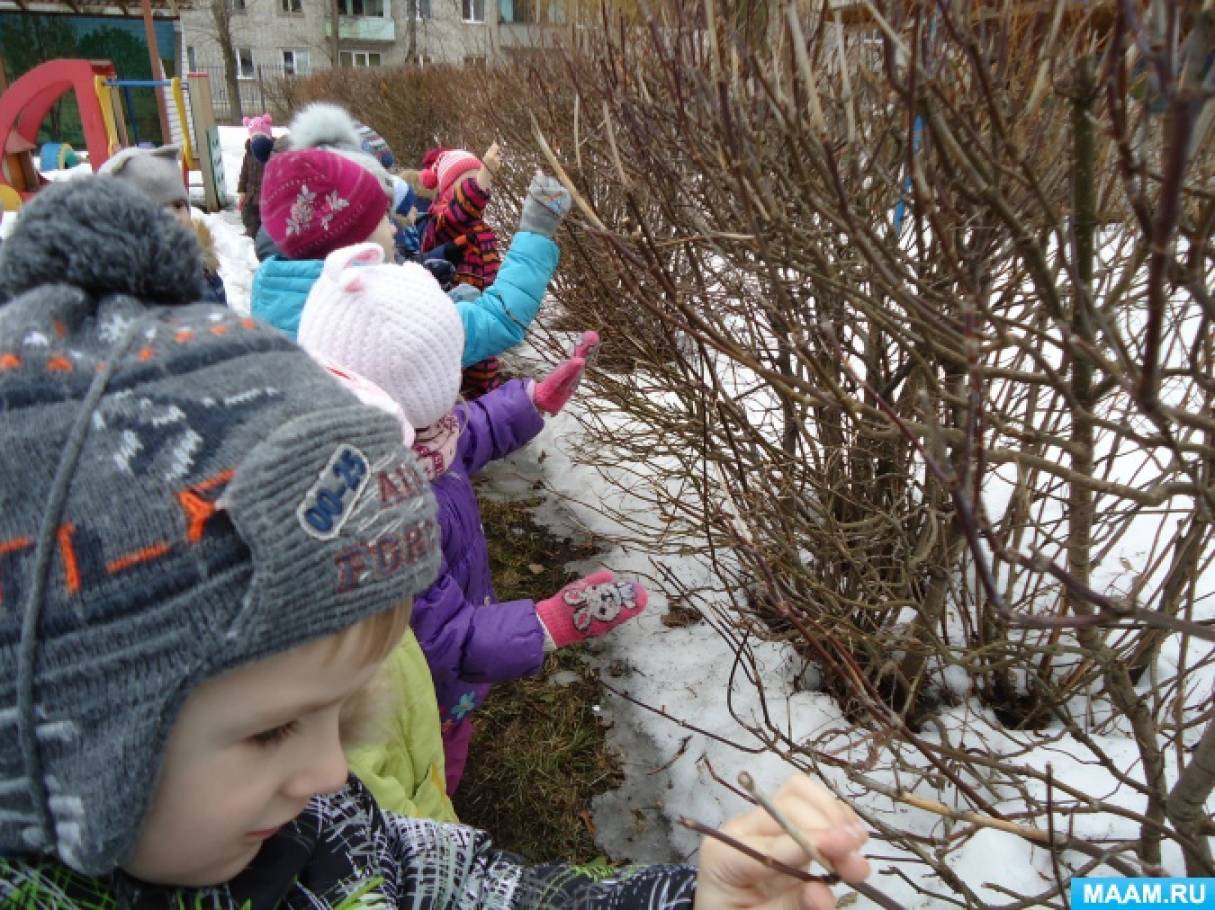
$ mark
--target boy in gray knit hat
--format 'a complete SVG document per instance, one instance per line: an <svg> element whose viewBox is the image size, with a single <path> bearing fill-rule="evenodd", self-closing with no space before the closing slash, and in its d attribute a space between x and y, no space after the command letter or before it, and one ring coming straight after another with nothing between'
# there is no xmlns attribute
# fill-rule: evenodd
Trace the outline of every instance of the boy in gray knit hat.
<svg viewBox="0 0 1215 910"><path fill-rule="evenodd" d="M27 209L0 255L0 743L0 905L39 908L220 908L691 907L697 872L689 866L648 867L604 879L578 867L525 867L473 829L383 814L358 781L347 777L338 722L408 623L410 596L433 579L439 557L433 498L392 417L361 405L283 336L214 306L188 304L198 273L197 251L177 242L179 227L118 181L85 178L48 187ZM713 842L703 849L697 906L761 906L755 895L816 888L806 906L834 905L824 885L801 885ZM794 780L776 798L846 879L866 873L851 811L805 779ZM797 866L810 859L761 812L727 824L736 837Z"/></svg>

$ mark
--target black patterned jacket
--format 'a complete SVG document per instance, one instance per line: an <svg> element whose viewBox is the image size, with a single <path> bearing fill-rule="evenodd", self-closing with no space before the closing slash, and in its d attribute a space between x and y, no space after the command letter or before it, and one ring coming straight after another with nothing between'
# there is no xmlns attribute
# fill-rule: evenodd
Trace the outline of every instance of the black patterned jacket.
<svg viewBox="0 0 1215 910"><path fill-rule="evenodd" d="M462 908L626 910L691 910L697 870L689 866L642 866L619 869L562 865L527 866L510 854L493 848L487 834L472 828L382 813L367 790L353 776L342 792L314 799L302 815L265 843L252 864L229 884L203 889L173 889L143 885L119 873L105 878L86 878L51 860L0 859L0 906L25 910L186 910L368 910Z"/></svg>

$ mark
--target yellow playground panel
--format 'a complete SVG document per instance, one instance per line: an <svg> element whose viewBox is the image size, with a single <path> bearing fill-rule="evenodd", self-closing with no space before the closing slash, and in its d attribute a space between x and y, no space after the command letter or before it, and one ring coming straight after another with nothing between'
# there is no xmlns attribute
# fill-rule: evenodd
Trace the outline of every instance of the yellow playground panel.
<svg viewBox="0 0 1215 910"><path fill-rule="evenodd" d="M167 89L171 103L168 109L172 137L166 137L166 141L179 143L183 151L183 165L190 170L198 169L182 80L177 77L164 80L121 80L97 76L94 81L105 125L110 155L115 154L118 150L131 144L127 127L122 97L116 89L127 88L150 88L160 91Z"/></svg>

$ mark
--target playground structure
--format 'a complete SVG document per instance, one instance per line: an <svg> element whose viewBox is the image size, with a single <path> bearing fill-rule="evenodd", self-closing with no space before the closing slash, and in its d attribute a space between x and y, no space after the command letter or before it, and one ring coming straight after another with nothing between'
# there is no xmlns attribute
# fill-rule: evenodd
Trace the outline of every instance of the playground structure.
<svg viewBox="0 0 1215 910"><path fill-rule="evenodd" d="M14 199L27 200L48 182L34 164L40 127L55 104L70 92L74 93L88 154L88 161L94 172L119 149L139 142L139 134L128 126L124 103L130 106L132 89L152 89L161 94L167 114L168 140L182 146L183 181L188 182L189 170L202 170L208 208L220 208L225 200L222 167L211 150L218 146L208 78L205 74L189 74L186 84L179 78L152 80L121 80L111 62L60 58L42 64L19 77L0 97L0 141L4 151L0 177L0 202L5 209L15 206ZM56 164L61 165L71 148L55 147ZM197 137L202 135L205 153L199 156Z"/></svg>

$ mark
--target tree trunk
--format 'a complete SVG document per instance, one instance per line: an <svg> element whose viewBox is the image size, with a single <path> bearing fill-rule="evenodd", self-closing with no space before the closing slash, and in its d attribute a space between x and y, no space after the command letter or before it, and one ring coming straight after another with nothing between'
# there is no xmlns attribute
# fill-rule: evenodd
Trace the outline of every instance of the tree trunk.
<svg viewBox="0 0 1215 910"><path fill-rule="evenodd" d="M411 62L416 60L417 46L417 22L418 0L408 0L407 7L408 24L407 25L407 54L406 59Z"/></svg>
<svg viewBox="0 0 1215 910"><path fill-rule="evenodd" d="M340 17L342 0L331 0L330 9L331 32L330 37L330 51L331 67L336 68L340 67L340 48L341 44L340 33Z"/></svg>
<svg viewBox="0 0 1215 910"><path fill-rule="evenodd" d="M212 0L211 10L216 29L216 37L219 44L223 61L226 90L229 98L229 112L231 122L239 124L243 117L243 113L238 76L236 55L232 36L230 11L228 7L228 0Z"/></svg>

